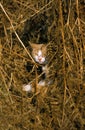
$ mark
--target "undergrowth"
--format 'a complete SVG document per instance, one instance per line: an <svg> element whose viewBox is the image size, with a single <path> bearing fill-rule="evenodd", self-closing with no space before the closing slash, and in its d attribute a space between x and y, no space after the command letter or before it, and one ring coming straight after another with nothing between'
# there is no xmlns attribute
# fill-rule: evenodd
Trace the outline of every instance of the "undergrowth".
<svg viewBox="0 0 85 130"><path fill-rule="evenodd" d="M1 0L0 5L0 129L3 130L85 130L85 0L45 0L28 0L30 1L24 0ZM24 27L26 21L33 18L36 20L36 17L40 15L45 13L48 18L47 25L48 23L48 31L47 33L49 46L48 47L48 56L50 60L49 63L48 68L50 71L49 80L53 79L54 83L48 87L44 87L32 93L27 93L22 91L23 84L28 84L30 79L32 81L37 79L37 76L33 68L31 72L27 72L26 67L25 68L27 62L31 63L36 69L36 64L32 58L27 47L25 47L23 42L21 41L21 37Z"/></svg>

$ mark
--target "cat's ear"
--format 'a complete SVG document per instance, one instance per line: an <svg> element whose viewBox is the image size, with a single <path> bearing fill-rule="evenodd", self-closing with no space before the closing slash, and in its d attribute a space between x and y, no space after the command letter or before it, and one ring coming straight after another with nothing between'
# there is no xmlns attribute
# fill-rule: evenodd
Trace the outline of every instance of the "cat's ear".
<svg viewBox="0 0 85 130"><path fill-rule="evenodd" d="M29 44L32 49L37 47L37 45L29 41Z"/></svg>
<svg viewBox="0 0 85 130"><path fill-rule="evenodd" d="M40 44L29 42L29 46L30 45L32 49L41 49L43 44Z"/></svg>
<svg viewBox="0 0 85 130"><path fill-rule="evenodd" d="M30 47L32 45L30 41L29 42Z"/></svg>
<svg viewBox="0 0 85 130"><path fill-rule="evenodd" d="M46 44L43 44L41 48L43 49L41 50L46 50L47 46Z"/></svg>
<svg viewBox="0 0 85 130"><path fill-rule="evenodd" d="M44 48L46 50L51 43L50 42L46 44L43 44L42 48Z"/></svg>
<svg viewBox="0 0 85 130"><path fill-rule="evenodd" d="M31 42L29 40L29 50L32 51L33 49Z"/></svg>

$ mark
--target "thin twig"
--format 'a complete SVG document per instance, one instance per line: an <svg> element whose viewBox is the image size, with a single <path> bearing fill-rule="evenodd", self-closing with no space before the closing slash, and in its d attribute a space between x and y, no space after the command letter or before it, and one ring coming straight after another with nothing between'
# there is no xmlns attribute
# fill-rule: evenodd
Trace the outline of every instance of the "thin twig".
<svg viewBox="0 0 85 130"><path fill-rule="evenodd" d="M67 84L66 80L66 76L65 63L66 58L65 51L65 42L64 29L63 19L62 8L62 1L60 0L59 3L59 10L60 14L59 12L60 17L61 29L61 33L63 44L63 68L64 82L64 94L63 99L64 97L63 101L63 105L62 118L62 125L64 121L65 109L66 95Z"/></svg>

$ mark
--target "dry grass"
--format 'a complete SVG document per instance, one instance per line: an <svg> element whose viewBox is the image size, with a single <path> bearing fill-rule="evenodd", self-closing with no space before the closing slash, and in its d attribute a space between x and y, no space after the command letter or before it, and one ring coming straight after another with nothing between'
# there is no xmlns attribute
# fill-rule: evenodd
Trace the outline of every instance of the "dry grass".
<svg viewBox="0 0 85 130"><path fill-rule="evenodd" d="M85 0L68 0L68 2L65 0L28 0L30 1L24 0L1 0L0 5L0 130L85 130ZM25 66L27 62L29 62L36 66L29 52L20 39L21 33L23 29L25 21L30 18L32 18L38 15L46 10L49 20L49 32L48 30L49 42L50 42L48 52L48 57L50 57L50 62L48 67L50 71L49 79L53 77L54 83L48 87L44 87L40 89L35 93L26 93L22 91L22 85L30 80L37 80L36 73L33 72L33 76L32 73L33 69L29 74L26 70Z"/></svg>

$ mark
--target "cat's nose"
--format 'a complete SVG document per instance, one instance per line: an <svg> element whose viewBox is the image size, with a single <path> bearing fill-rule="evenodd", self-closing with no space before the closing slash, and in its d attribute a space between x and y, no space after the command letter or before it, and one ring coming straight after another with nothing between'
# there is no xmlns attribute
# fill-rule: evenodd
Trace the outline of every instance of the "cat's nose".
<svg viewBox="0 0 85 130"><path fill-rule="evenodd" d="M42 59L42 57L39 57L38 60L41 61Z"/></svg>

